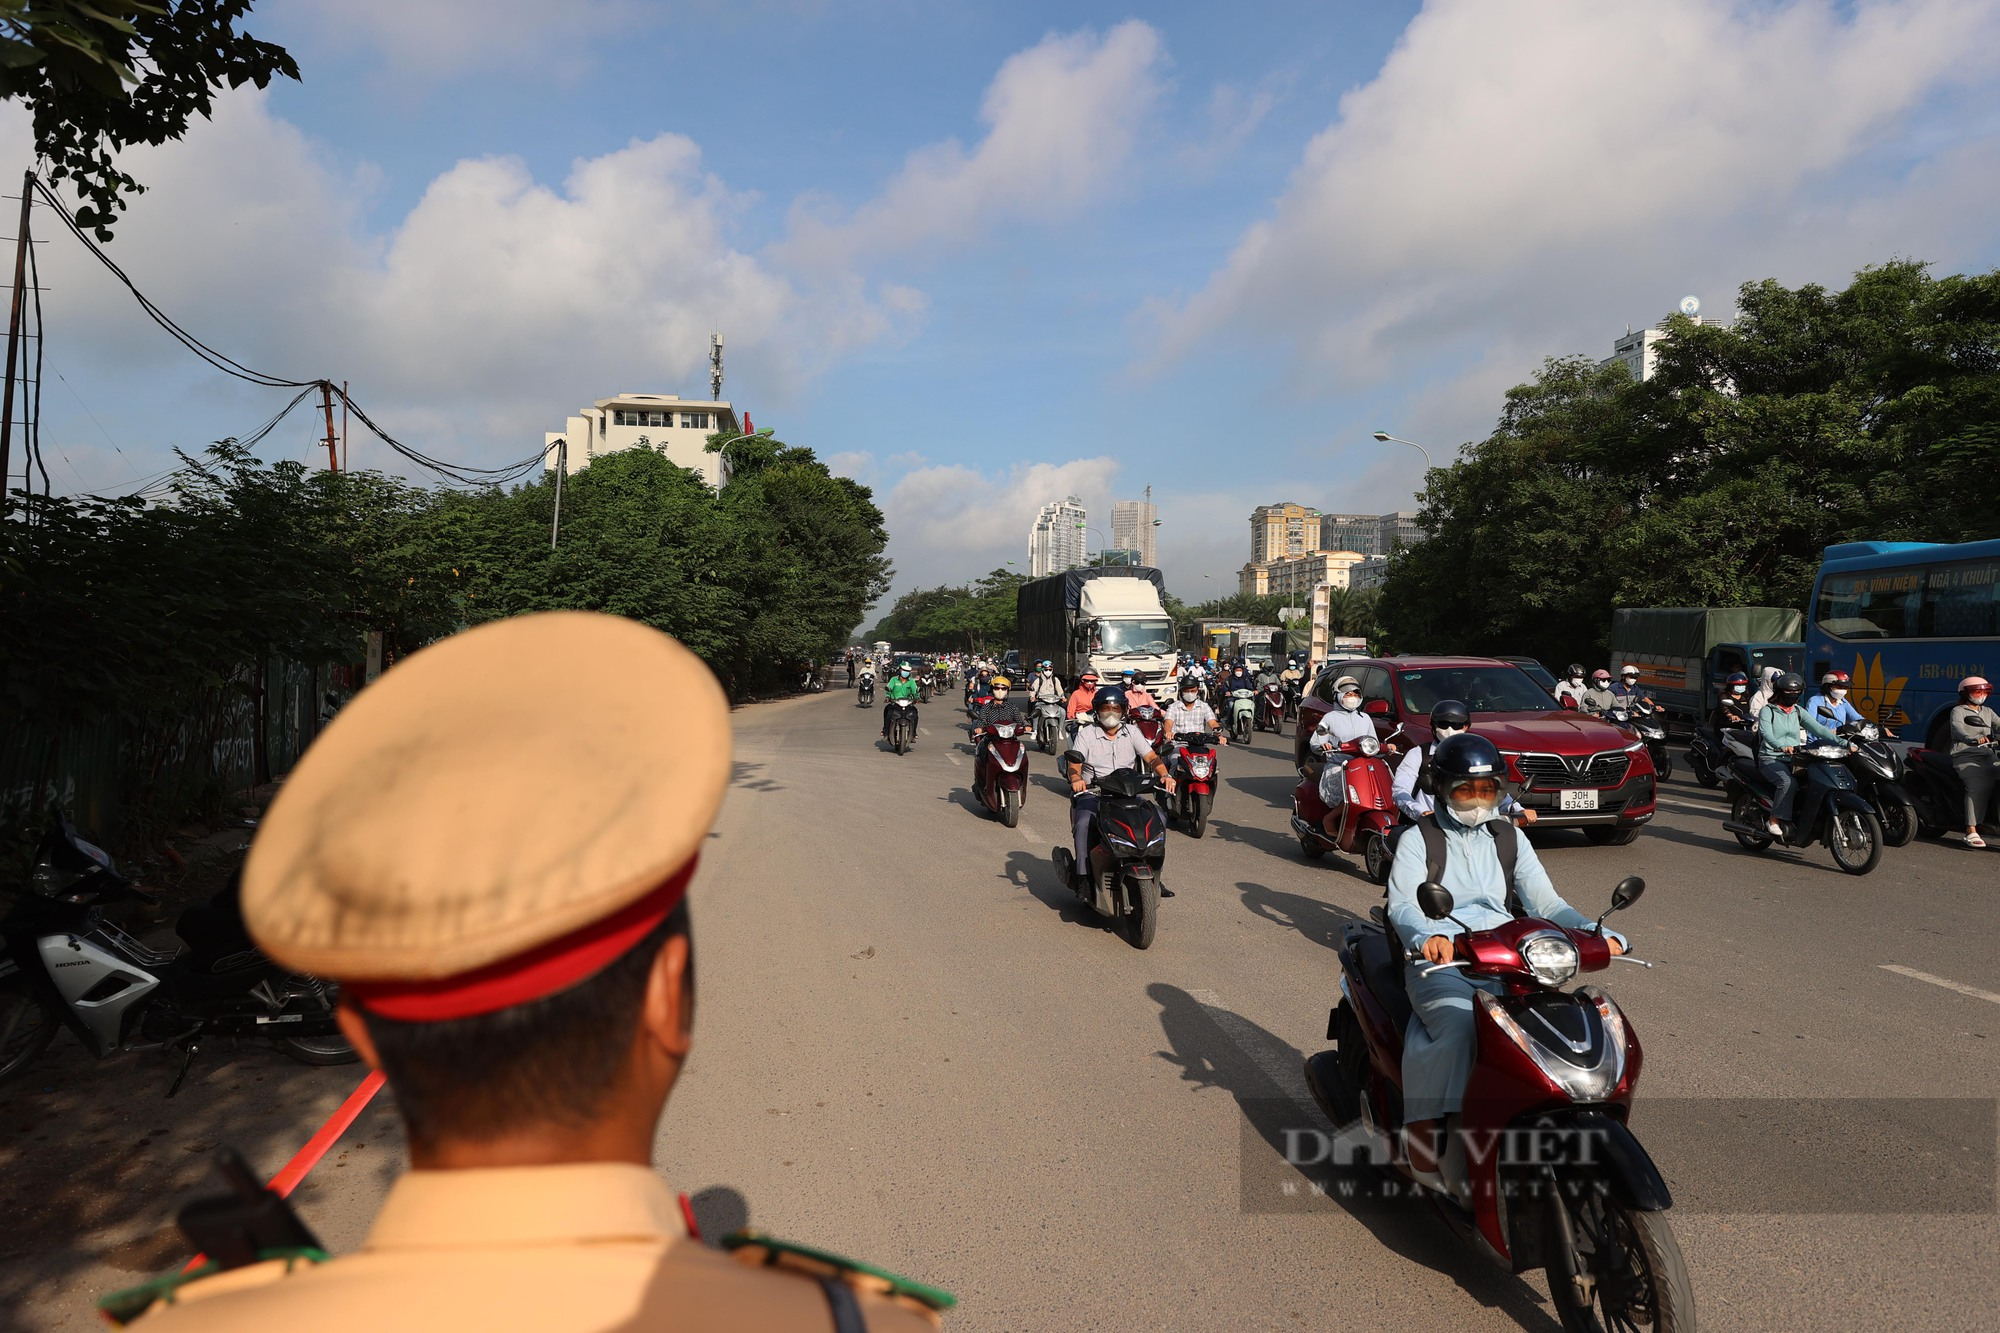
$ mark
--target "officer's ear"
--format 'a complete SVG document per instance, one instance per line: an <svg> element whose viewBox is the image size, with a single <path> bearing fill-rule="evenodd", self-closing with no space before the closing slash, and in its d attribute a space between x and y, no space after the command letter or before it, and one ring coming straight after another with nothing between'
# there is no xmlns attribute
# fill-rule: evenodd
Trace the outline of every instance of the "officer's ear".
<svg viewBox="0 0 2000 1333"><path fill-rule="evenodd" d="M655 957L648 977L642 1014L643 1027L655 1043L675 1061L684 1060L691 1047L694 1000L691 943L689 933L676 931L667 936Z"/></svg>

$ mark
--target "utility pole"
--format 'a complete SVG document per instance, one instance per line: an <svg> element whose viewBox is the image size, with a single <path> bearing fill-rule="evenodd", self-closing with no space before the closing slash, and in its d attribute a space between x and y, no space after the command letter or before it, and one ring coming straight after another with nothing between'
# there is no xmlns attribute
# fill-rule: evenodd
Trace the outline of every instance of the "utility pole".
<svg viewBox="0 0 2000 1333"><path fill-rule="evenodd" d="M721 388L723 383L723 335L719 332L712 332L710 363L711 401L719 401ZM17 279L17 307L19 300Z"/></svg>
<svg viewBox="0 0 2000 1333"><path fill-rule="evenodd" d="M341 469L334 426L332 405L333 387L328 380L320 380L319 385L322 392L324 414L326 429L325 443L328 451L329 470L338 473Z"/></svg>
<svg viewBox="0 0 2000 1333"><path fill-rule="evenodd" d="M0 514L4 514L8 504L8 484L10 473L12 428L14 417L15 375L23 314L26 260L30 241L30 213L35 176L31 168L23 174L10 321L7 342L4 393L0 393Z"/></svg>
<svg viewBox="0 0 2000 1333"><path fill-rule="evenodd" d="M347 396L348 382L343 381L342 390L342 407L340 437L341 453L341 471L347 471L349 462L348 447L348 400Z"/></svg>
<svg viewBox="0 0 2000 1333"><path fill-rule="evenodd" d="M552 520L551 543L551 551L555 550L559 531L560 509L564 479L567 469L567 439L563 438L557 441L557 472L555 485L554 515Z"/></svg>

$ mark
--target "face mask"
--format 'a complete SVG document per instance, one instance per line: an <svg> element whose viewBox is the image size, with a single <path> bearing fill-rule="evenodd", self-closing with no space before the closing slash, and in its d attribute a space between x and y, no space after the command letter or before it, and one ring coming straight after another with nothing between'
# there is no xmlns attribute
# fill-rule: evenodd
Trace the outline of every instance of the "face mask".
<svg viewBox="0 0 2000 1333"><path fill-rule="evenodd" d="M1832 700L1837 703L1844 701L1848 692L1845 688L1836 688L1829 691L1829 695Z"/></svg>
<svg viewBox="0 0 2000 1333"><path fill-rule="evenodd" d="M1581 676L1572 676L1568 679L1573 686L1582 686L1585 679Z"/></svg>
<svg viewBox="0 0 2000 1333"><path fill-rule="evenodd" d="M1625 676L1621 678L1624 684L1629 685L1635 685L1637 681L1637 676Z"/></svg>
<svg viewBox="0 0 2000 1333"><path fill-rule="evenodd" d="M996 701L1005 700L1008 696L1009 690L1002 688L993 690L993 696Z"/></svg>
<svg viewBox="0 0 2000 1333"><path fill-rule="evenodd" d="M1984 706L1990 696L1985 693L1976 693L1969 696L1969 700L1973 706Z"/></svg>
<svg viewBox="0 0 2000 1333"><path fill-rule="evenodd" d="M1107 731L1115 731L1122 722L1122 714L1114 710L1101 710L1096 715L1096 719L1101 728Z"/></svg>
<svg viewBox="0 0 2000 1333"><path fill-rule="evenodd" d="M1452 817L1461 824L1469 828L1476 828L1499 816L1497 796L1492 802L1477 800L1461 801L1455 793L1448 801L1448 808Z"/></svg>
<svg viewBox="0 0 2000 1333"><path fill-rule="evenodd" d="M1446 727L1440 726L1435 729L1435 736L1437 741L1441 742L1464 732L1464 728Z"/></svg>
<svg viewBox="0 0 2000 1333"><path fill-rule="evenodd" d="M1746 693L1747 686L1738 684L1731 687L1731 691L1733 695L1741 696Z"/></svg>
<svg viewBox="0 0 2000 1333"><path fill-rule="evenodd" d="M1361 707L1362 699L1358 694L1348 694L1341 697L1339 701L1342 708L1348 711L1355 711Z"/></svg>
<svg viewBox="0 0 2000 1333"><path fill-rule="evenodd" d="M1199 697L1199 691L1186 691L1181 694L1181 700L1184 704L1191 705L1198 701Z"/></svg>

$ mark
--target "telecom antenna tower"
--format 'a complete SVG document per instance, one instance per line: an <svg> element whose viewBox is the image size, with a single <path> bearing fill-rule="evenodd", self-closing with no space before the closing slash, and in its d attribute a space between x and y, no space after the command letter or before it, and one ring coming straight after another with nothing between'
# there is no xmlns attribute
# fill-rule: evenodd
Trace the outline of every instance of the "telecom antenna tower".
<svg viewBox="0 0 2000 1333"><path fill-rule="evenodd" d="M724 375L724 344L723 335L719 332L711 332L710 368L711 400L719 402Z"/></svg>

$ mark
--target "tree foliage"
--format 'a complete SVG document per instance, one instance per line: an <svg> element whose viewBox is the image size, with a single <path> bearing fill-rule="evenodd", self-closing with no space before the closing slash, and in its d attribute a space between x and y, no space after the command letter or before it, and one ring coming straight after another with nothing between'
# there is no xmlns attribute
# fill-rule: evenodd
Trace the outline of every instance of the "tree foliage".
<svg viewBox="0 0 2000 1333"><path fill-rule="evenodd" d="M1825 544L1858 539L1961 541L1995 535L1985 484L2000 464L2000 273L1933 278L1922 263L1900 261L1863 270L1844 291L1756 282L1740 291L1740 318L1729 328L1673 317L1653 379L1637 384L1619 364L1604 369L1581 357L1548 361L1533 382L1511 389L1494 432L1451 466L1431 471L1421 518L1430 538L1393 556L1379 614L1403 650L1530 653L1552 662L1601 656L1615 606L1804 605Z"/></svg>
<svg viewBox="0 0 2000 1333"><path fill-rule="evenodd" d="M283 48L236 30L253 5L249 0L0 0L0 99L19 99L31 109L37 157L49 159L51 181L73 180L82 201L76 220L109 241L115 215L125 207L125 197L145 188L116 165L116 153L133 144L157 145L183 137L193 116L209 117L216 90L251 83L262 89L276 76L299 79L297 63Z"/></svg>
<svg viewBox="0 0 2000 1333"><path fill-rule="evenodd" d="M1013 644L1017 633L1017 593L1026 576L998 567L985 576L967 585L916 590L902 595L871 631L868 638L922 651L963 650L973 652L1000 651Z"/></svg>

